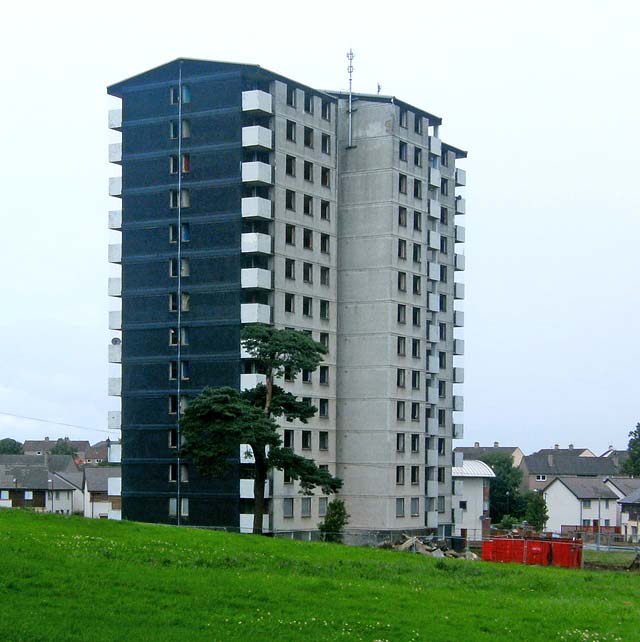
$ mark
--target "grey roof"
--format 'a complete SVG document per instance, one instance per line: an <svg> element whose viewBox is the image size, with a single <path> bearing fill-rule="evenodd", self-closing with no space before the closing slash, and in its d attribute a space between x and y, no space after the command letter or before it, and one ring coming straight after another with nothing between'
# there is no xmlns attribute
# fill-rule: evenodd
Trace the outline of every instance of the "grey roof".
<svg viewBox="0 0 640 642"><path fill-rule="evenodd" d="M84 477L83 472L61 472L59 473L55 473L57 477L58 477L64 480L75 487L76 489L83 490L83 479Z"/></svg>
<svg viewBox="0 0 640 642"><path fill-rule="evenodd" d="M46 458L45 455L0 455L0 464L9 465L37 466L46 464L48 468L51 472L79 472L79 469L70 455L48 455Z"/></svg>
<svg viewBox="0 0 640 642"><path fill-rule="evenodd" d="M579 499L618 499L617 495L609 488L605 484L601 479L597 478L573 477L566 476L557 478L546 487L545 492L553 484L562 483Z"/></svg>
<svg viewBox="0 0 640 642"><path fill-rule="evenodd" d="M98 467L87 467L84 471L84 476L88 491L93 492L106 492L108 487L108 478L114 478L121 477L121 466L100 466Z"/></svg>
<svg viewBox="0 0 640 642"><path fill-rule="evenodd" d="M579 456L583 456L583 453L587 452L591 453L592 451L587 448L582 448L573 447L569 448L551 448L541 449L531 454L534 455L542 455L555 454L562 455Z"/></svg>
<svg viewBox="0 0 640 642"><path fill-rule="evenodd" d="M43 464L29 465L22 465L0 464L0 489L7 489L48 490L46 489L61 490L74 490L74 486L67 481L56 474L52 474Z"/></svg>
<svg viewBox="0 0 640 642"><path fill-rule="evenodd" d="M504 454L512 457L514 451L519 448L516 446L511 447L507 446L500 446L496 447L492 446L464 447L459 446L454 449L454 451L463 453L466 458L477 460L483 455L488 454Z"/></svg>
<svg viewBox="0 0 640 642"><path fill-rule="evenodd" d="M640 488L635 490L625 497L618 502L624 504L640 504Z"/></svg>
<svg viewBox="0 0 640 642"><path fill-rule="evenodd" d="M536 454L525 456L523 462L529 474L535 474L579 476L606 476L615 475L618 471L614 461L609 458L576 456L575 454L562 454L557 450L553 450L546 454Z"/></svg>
<svg viewBox="0 0 640 642"><path fill-rule="evenodd" d="M493 478L496 476L492 469L484 462L476 460L468 460L464 459L462 467L452 467L452 477L457 478Z"/></svg>
<svg viewBox="0 0 640 642"><path fill-rule="evenodd" d="M55 447L58 442L58 439L50 439L46 440L28 440L23 443L23 451L38 451L45 452L50 450ZM86 440L80 440L76 441L72 440L60 440L67 443L75 449L85 452L90 446L90 442Z"/></svg>
<svg viewBox="0 0 640 642"><path fill-rule="evenodd" d="M640 488L640 478L624 477L618 477L612 476L607 478L614 486L619 489L623 496L626 496L630 494L634 491Z"/></svg>

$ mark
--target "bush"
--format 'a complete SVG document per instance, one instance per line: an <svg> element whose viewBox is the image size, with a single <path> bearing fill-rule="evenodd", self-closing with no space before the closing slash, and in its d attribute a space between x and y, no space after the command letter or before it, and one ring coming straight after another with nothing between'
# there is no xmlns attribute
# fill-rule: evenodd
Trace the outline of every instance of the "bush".
<svg viewBox="0 0 640 642"><path fill-rule="evenodd" d="M324 520L319 524L319 528L322 540L326 542L342 543L343 539L343 534L344 528L348 522L349 516L346 511L344 501L337 499L333 499L328 505Z"/></svg>

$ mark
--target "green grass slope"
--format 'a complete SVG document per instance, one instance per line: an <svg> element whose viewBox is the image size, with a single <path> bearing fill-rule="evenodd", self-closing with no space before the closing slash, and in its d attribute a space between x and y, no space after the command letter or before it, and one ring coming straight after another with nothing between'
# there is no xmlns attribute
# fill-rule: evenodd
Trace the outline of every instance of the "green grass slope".
<svg viewBox="0 0 640 642"><path fill-rule="evenodd" d="M632 574L581 571L435 559L405 553L296 542L149 525L88 520L0 510L0 642L115 641L317 641L476 641L518 640L523 642L640 640L640 577Z"/></svg>

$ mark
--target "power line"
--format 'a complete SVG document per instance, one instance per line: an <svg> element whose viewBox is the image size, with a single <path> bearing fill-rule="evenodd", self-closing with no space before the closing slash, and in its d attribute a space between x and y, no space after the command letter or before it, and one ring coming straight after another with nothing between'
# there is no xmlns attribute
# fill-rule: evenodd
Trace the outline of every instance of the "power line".
<svg viewBox="0 0 640 642"><path fill-rule="evenodd" d="M120 432L119 430L111 429L98 429L80 425L61 422L39 418L4 412L0 411L0 415L40 422L55 425L91 431L105 433Z"/></svg>

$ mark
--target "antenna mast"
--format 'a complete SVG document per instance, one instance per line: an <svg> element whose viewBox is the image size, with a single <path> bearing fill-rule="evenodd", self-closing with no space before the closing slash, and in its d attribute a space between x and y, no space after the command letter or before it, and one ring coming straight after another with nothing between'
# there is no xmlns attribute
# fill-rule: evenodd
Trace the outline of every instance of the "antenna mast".
<svg viewBox="0 0 640 642"><path fill-rule="evenodd" d="M352 62L355 56L351 48L347 55L349 62L348 68L349 78L349 94L348 117L348 146L351 148L352 144L352 81L353 67Z"/></svg>

